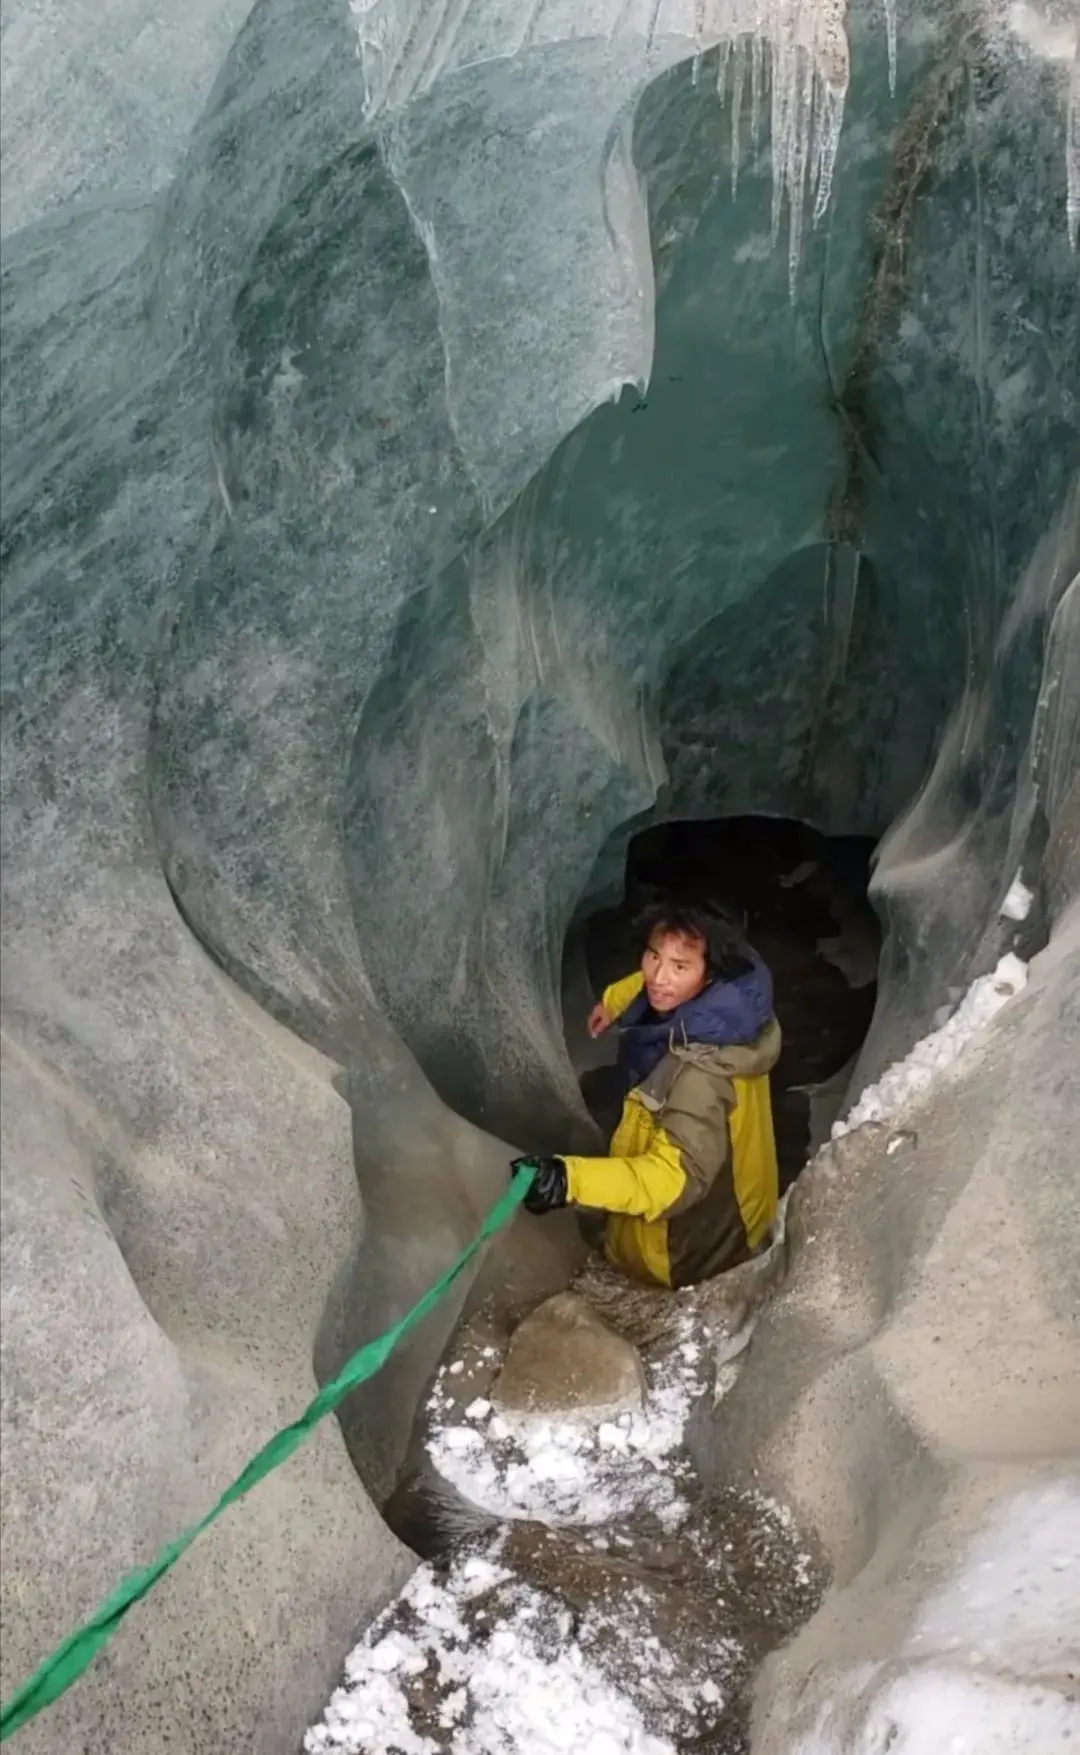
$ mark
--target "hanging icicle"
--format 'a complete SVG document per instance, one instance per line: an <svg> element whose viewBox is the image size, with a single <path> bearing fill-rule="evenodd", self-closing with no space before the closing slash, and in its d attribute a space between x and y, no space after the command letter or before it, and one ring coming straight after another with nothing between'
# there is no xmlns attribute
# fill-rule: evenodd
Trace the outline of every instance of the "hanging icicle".
<svg viewBox="0 0 1080 1755"><path fill-rule="evenodd" d="M883 0L885 13L890 95L895 96L897 75L897 17L896 8L897 0Z"/></svg>
<svg viewBox="0 0 1080 1755"><path fill-rule="evenodd" d="M1067 210L1067 218L1070 240L1075 249L1080 241L1080 25L1078 25L1076 47L1072 63L1067 104L1066 125Z"/></svg>
<svg viewBox="0 0 1080 1755"><path fill-rule="evenodd" d="M758 146L766 89L769 96L773 189L770 220L774 240L778 239L786 205L788 220L789 268L793 291L801 257L807 200L811 201L814 220L821 218L828 204L841 129L849 72L844 0L710 0L706 26L719 33L717 90L731 104L731 184L735 193L743 161L745 96L749 84L750 136L752 146Z"/></svg>

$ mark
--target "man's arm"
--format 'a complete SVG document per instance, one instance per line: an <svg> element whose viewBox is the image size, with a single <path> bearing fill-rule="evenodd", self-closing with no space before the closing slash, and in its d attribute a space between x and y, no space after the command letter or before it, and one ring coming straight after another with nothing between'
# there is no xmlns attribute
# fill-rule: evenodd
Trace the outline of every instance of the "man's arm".
<svg viewBox="0 0 1080 1755"><path fill-rule="evenodd" d="M627 976L609 985L603 992L600 1003L613 1020L625 1012L641 992L644 984L644 977L640 967Z"/></svg>
<svg viewBox="0 0 1080 1755"><path fill-rule="evenodd" d="M588 1033L594 1038L604 1033L629 1006L642 990L644 979L642 972L638 970L619 981L611 984L605 989L601 999L593 1008L587 1020Z"/></svg>
<svg viewBox="0 0 1080 1755"><path fill-rule="evenodd" d="M686 1210L704 1197L726 1163L729 1153L727 1109L735 1095L728 1081L691 1064L681 1068L673 1083L649 1151L629 1157L566 1157L567 1199L578 1205L655 1220Z"/></svg>

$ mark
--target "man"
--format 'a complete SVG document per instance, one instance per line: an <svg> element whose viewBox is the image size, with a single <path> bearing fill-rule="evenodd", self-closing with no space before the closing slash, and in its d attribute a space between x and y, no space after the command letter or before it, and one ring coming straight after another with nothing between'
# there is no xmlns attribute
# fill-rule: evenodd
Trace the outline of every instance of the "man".
<svg viewBox="0 0 1080 1755"><path fill-rule="evenodd" d="M763 1241L777 1210L778 1182L768 1076L780 1053L780 1030L772 1012L772 981L768 970L725 917L713 908L658 902L638 922L642 945L640 970L609 987L587 1021L591 1035L619 1026L618 1063L626 1094L607 1157L517 1158L512 1169L527 1165L536 1173L524 1205L537 1215L571 1205L605 1213L604 1251L608 1260L638 1278L674 1288L700 1282L749 1259Z"/></svg>

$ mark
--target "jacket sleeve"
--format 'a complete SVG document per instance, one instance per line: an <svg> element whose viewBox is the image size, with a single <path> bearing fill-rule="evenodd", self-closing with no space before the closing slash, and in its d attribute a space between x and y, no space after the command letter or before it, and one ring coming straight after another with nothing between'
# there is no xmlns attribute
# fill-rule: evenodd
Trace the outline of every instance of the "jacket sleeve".
<svg viewBox="0 0 1080 1755"><path fill-rule="evenodd" d="M641 992L644 984L643 972L639 969L604 989L600 1002L613 1019L625 1012Z"/></svg>
<svg viewBox="0 0 1080 1755"><path fill-rule="evenodd" d="M728 1160L729 1144L726 1092L734 1102L732 1087L697 1067L683 1067L674 1083L647 1152L627 1157L565 1157L568 1199L574 1204L653 1221L682 1212L703 1198Z"/></svg>
<svg viewBox="0 0 1080 1755"><path fill-rule="evenodd" d="M678 1148L658 1128L649 1151L632 1157L565 1157L568 1199L574 1204L604 1211L639 1216L651 1221L660 1218L678 1202L686 1187L686 1177Z"/></svg>

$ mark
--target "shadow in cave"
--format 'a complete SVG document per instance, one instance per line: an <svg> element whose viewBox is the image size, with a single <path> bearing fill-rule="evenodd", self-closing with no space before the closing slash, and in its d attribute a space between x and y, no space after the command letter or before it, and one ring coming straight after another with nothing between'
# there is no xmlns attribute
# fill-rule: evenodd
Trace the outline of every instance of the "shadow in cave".
<svg viewBox="0 0 1080 1755"><path fill-rule="evenodd" d="M770 1081L782 1190L787 1188L827 1134L840 1109L854 1061L869 1029L876 1001L880 927L867 895L875 841L863 836L828 837L797 820L760 816L663 823L635 835L627 852L624 901L593 913L584 923L584 950L590 985L595 994L636 965L637 953L632 920L658 894L717 901L741 920L752 944L770 967L775 983L775 1010L783 1032L784 1048ZM574 1055L581 1073L612 1057L614 1043L602 1037L586 1056ZM591 1099L598 1124L609 1133L613 1119Z"/></svg>

